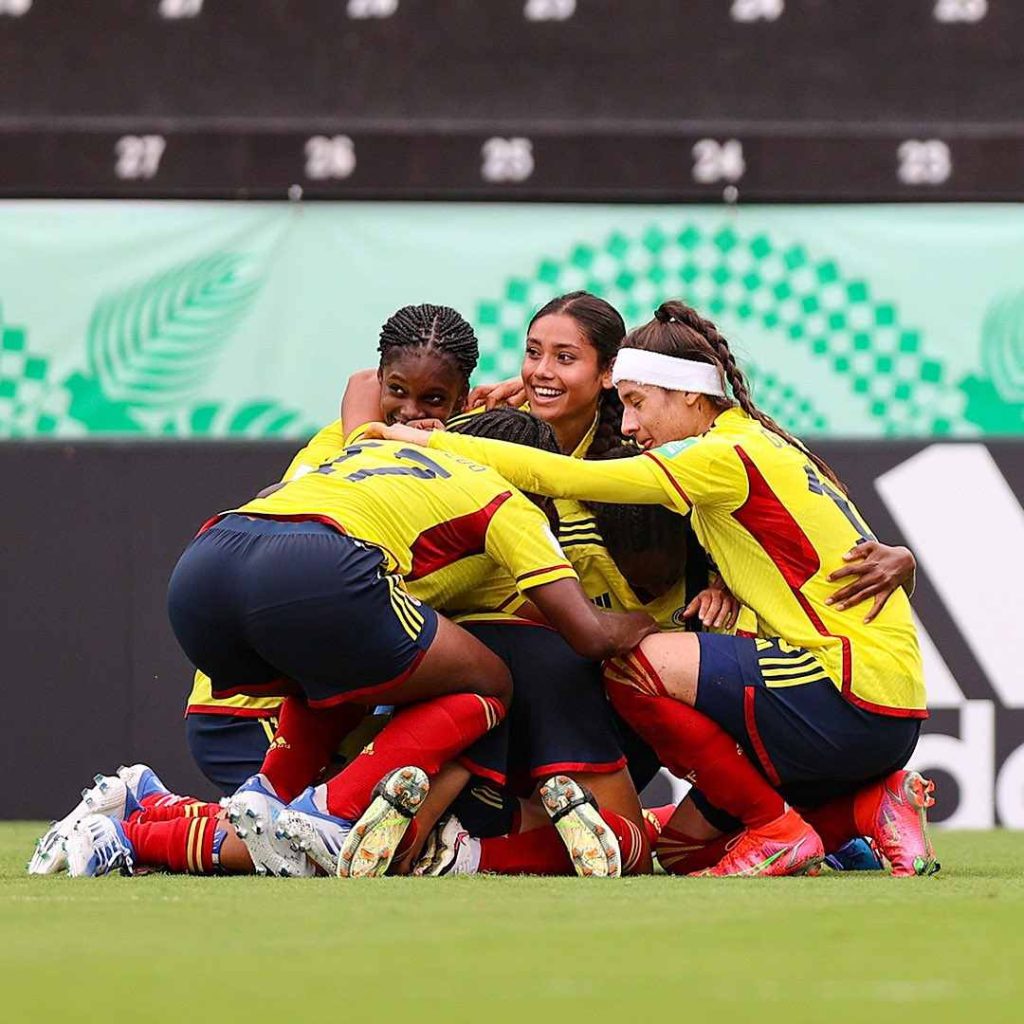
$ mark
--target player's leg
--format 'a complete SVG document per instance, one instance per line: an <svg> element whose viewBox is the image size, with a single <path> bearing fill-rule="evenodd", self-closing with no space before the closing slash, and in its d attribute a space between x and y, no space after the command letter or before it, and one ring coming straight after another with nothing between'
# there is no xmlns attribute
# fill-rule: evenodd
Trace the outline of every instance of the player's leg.
<svg viewBox="0 0 1024 1024"><path fill-rule="evenodd" d="M503 662L481 643L454 624L421 605L423 613L437 620L429 648L408 677L387 691L387 699L398 706L393 719L375 738L372 749L356 757L344 770L310 795L314 804L337 820L358 821L339 855L339 874L382 873L397 853L409 819L424 801L414 780L408 780L408 789L391 794L378 786L384 773L394 773L414 766L432 777L477 739L501 721L511 697L511 678Z"/></svg>
<svg viewBox="0 0 1024 1024"><path fill-rule="evenodd" d="M722 868L724 873L790 874L813 869L823 856L820 840L809 825L790 807L739 746L745 733L743 710L743 667L722 657L718 648L705 649L701 640L714 634L678 634L651 636L632 653L605 666L608 695L619 712L653 748L661 760L673 773L698 785L712 803L743 822L746 831ZM722 702L711 702L712 715L699 702L705 693L726 692L732 700L724 704L729 714L719 714Z"/></svg>
<svg viewBox="0 0 1024 1024"><path fill-rule="evenodd" d="M832 852L849 840L864 834L892 849L895 874L929 873L935 865L924 822L929 784L914 773L894 775L892 770L905 764L915 746L920 727L918 720L873 714L846 701L809 653L780 642L701 634L700 639L701 666L695 707L720 724L740 743L770 781L796 807L820 807L829 795L838 801L810 814L826 833L824 846ZM701 786L712 807L723 808L721 800ZM844 805L849 811L843 824ZM728 859L740 859L731 851Z"/></svg>

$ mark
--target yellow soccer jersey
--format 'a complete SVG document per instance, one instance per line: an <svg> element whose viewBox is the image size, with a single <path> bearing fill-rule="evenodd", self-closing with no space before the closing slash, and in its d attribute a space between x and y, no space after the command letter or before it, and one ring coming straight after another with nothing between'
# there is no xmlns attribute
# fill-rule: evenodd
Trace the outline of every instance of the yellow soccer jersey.
<svg viewBox="0 0 1024 1024"><path fill-rule="evenodd" d="M314 472L295 478L274 492L230 511L248 515L323 521L382 550L388 571L399 574L408 582L426 581L436 572L459 561L485 555L509 572L520 591L565 578L577 578L552 534L543 513L492 470L457 456L428 454L424 450L384 441L365 441L345 449Z"/></svg>
<svg viewBox="0 0 1024 1024"><path fill-rule="evenodd" d="M523 490L595 501L665 504L683 514L691 511L696 537L712 557L733 594L758 617L759 632L811 650L845 697L863 708L891 716L927 717L922 661L908 600L901 590L892 595L876 619L865 625L863 606L841 611L824 603L834 589L826 577L843 564L842 553L871 534L853 503L817 472L805 453L766 429L736 407L720 414L707 434L666 444L637 458L598 463L571 459L488 440L436 432L431 435L430 450L446 450L487 462Z"/></svg>

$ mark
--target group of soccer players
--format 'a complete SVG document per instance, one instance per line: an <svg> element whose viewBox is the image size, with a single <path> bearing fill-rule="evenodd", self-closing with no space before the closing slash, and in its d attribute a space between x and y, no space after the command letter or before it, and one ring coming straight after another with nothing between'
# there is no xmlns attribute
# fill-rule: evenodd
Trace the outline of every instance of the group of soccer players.
<svg viewBox="0 0 1024 1024"><path fill-rule="evenodd" d="M598 297L580 291L549 301L530 322L520 378L469 393L478 348L472 327L449 306L404 306L381 328L379 368L351 378L339 418L295 456L280 482L206 524L179 560L168 588L172 628L198 672L186 715L190 746L201 768L226 794L225 806L169 793L152 770L139 764L102 777L39 842L29 871L89 875L146 870L357 876L489 872L616 876L652 870L652 852L666 872L717 876L814 874L825 857L833 867L886 867L895 875L927 875L937 868L925 825L933 785L905 767L926 714L921 662L907 596L913 585L914 557L877 541L830 468L755 406L728 344L712 323L681 302L663 302L650 322L628 334L618 311ZM680 806L642 809L638 795L662 765L694 785Z"/></svg>

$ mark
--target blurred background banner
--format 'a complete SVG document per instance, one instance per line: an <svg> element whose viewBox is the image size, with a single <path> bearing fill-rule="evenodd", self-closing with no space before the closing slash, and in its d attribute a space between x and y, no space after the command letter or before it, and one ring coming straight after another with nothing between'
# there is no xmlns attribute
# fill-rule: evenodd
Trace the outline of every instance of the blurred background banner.
<svg viewBox="0 0 1024 1024"><path fill-rule="evenodd" d="M709 207L695 206L385 203L346 205L25 201L0 204L0 438L109 436L301 438L334 416L347 374L375 363L378 327L399 305L427 301L454 305L476 325L482 346L478 383L516 374L531 313L554 295L584 287L612 301L632 327L647 320L660 300L680 296L716 320L753 378L757 401L786 426L805 436L857 438L963 437L1024 434L1024 207L1005 205L801 206Z"/></svg>

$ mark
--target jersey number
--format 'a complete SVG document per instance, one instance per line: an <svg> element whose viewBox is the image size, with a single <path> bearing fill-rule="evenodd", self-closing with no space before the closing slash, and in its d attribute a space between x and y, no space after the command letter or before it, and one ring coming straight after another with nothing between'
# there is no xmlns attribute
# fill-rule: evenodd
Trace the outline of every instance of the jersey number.
<svg viewBox="0 0 1024 1024"><path fill-rule="evenodd" d="M846 497L828 482L821 479L814 466L808 463L803 467L808 480L808 488L813 493L825 496L832 501L858 534L858 543L876 539L861 521L860 521Z"/></svg>
<svg viewBox="0 0 1024 1024"><path fill-rule="evenodd" d="M378 467L361 469L346 475L346 479L352 482L358 482L373 476L385 476L390 475L411 476L425 480L451 477L451 473L421 451L413 448L401 448L394 453L396 459L404 459L416 464L412 466ZM318 468L317 473L328 474L333 473L336 466L359 454L366 448L377 446L372 444L349 447L339 458Z"/></svg>

